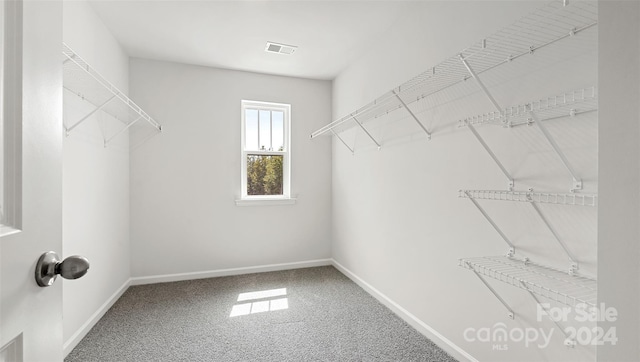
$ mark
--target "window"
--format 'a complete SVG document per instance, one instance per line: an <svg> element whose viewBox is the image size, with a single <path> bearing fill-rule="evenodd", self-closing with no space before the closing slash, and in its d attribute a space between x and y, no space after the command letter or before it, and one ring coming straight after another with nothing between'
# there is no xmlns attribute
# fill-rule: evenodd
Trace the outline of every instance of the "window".
<svg viewBox="0 0 640 362"><path fill-rule="evenodd" d="M290 112L290 105L242 100L242 130L241 134L242 162L241 182L242 186L242 200L281 200L290 198L290 146L289 142Z"/></svg>

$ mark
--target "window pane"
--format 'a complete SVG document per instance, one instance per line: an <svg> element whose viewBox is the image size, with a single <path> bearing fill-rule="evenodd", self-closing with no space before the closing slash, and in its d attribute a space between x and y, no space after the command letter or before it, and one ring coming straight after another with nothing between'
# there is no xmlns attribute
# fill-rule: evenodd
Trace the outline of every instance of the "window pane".
<svg viewBox="0 0 640 362"><path fill-rule="evenodd" d="M284 151L284 113L279 111L273 111L272 114L272 145L274 151Z"/></svg>
<svg viewBox="0 0 640 362"><path fill-rule="evenodd" d="M283 156L279 155L271 155L249 154L247 157L247 195L283 195Z"/></svg>
<svg viewBox="0 0 640 362"><path fill-rule="evenodd" d="M245 112L245 120L246 124L245 135L245 150L259 150L258 143L258 111L253 109L247 109Z"/></svg>
<svg viewBox="0 0 640 362"><path fill-rule="evenodd" d="M259 143L260 149L270 150L271 146L271 112L269 111L259 110L259 119L260 123L259 130Z"/></svg>

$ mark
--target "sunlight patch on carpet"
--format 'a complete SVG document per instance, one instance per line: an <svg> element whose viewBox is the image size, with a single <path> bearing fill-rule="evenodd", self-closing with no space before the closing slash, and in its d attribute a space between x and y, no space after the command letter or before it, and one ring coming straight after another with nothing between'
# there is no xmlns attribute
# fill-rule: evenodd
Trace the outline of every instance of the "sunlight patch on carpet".
<svg viewBox="0 0 640 362"><path fill-rule="evenodd" d="M237 300L238 302L262 299L257 301L247 303L237 304L233 306L229 317L234 317L252 314L288 309L288 298L268 299L267 298L280 297L288 294L286 288L278 288L280 289L275 289L260 291L240 293Z"/></svg>

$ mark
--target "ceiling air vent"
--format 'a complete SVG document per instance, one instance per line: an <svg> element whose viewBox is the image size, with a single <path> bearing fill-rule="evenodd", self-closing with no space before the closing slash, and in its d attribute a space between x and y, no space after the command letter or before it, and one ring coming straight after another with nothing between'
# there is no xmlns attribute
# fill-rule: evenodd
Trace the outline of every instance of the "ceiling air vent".
<svg viewBox="0 0 640 362"><path fill-rule="evenodd" d="M271 42L267 42L266 44L265 51L273 53L285 54L288 55L292 54L296 51L297 47L297 46L288 45L277 43Z"/></svg>

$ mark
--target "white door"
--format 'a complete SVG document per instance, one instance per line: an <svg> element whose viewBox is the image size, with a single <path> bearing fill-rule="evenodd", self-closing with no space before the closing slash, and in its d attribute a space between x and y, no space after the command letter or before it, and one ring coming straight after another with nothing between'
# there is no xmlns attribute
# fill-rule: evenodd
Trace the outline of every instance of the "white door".
<svg viewBox="0 0 640 362"><path fill-rule="evenodd" d="M17 6L17 14L14 18L10 9L4 8L4 37L0 38L5 52L2 80L4 86L3 121L13 133L3 135L3 143L10 148L2 152L3 166L3 184L2 201L13 203L12 210L1 209L11 215L18 232L0 237L0 348L6 347L0 356L19 361L62 361L62 283L60 279L50 287L39 287L34 279L36 261L43 252L52 250L62 254L62 158L62 70L61 55L62 33L62 1L13 0L0 2L2 6ZM10 85L12 77L19 81ZM12 151L12 141L17 146Z"/></svg>

